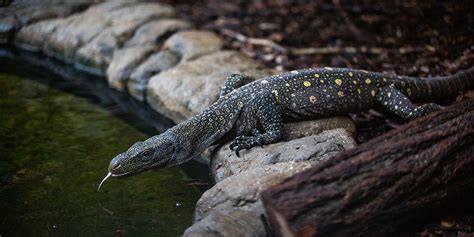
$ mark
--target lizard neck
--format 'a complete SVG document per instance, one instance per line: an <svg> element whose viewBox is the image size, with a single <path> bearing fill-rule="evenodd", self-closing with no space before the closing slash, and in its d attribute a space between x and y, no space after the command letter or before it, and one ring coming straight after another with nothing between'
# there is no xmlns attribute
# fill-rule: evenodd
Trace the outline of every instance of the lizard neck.
<svg viewBox="0 0 474 237"><path fill-rule="evenodd" d="M190 160L198 156L208 147L232 129L237 113L224 114L224 113L214 106L213 106L197 115L169 129L167 133L173 136L178 148L170 166L180 164Z"/></svg>

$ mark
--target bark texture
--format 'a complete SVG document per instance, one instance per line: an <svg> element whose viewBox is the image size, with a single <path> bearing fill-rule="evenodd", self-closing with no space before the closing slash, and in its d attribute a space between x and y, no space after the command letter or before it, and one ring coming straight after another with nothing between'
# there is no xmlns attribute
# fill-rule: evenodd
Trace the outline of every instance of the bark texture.
<svg viewBox="0 0 474 237"><path fill-rule="evenodd" d="M322 235L337 236L360 235L376 235L393 233L410 224L422 222L453 207L459 207L464 205L468 208L472 207L472 199L474 191L474 99L451 106L413 121L372 140L292 177L262 193L262 198L269 220L278 236L309 236Z"/></svg>

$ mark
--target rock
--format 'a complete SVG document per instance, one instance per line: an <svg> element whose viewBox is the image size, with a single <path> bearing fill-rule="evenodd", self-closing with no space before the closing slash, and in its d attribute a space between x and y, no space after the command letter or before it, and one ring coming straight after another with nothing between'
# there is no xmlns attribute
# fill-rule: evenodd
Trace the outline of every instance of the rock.
<svg viewBox="0 0 474 237"><path fill-rule="evenodd" d="M267 236L265 230L265 225L261 217L264 213L263 205L260 200L260 193L267 188L276 184L296 173L311 167L312 162L288 162L258 167L228 178L224 180L205 192L196 204L195 219L195 223L185 231L184 236L213 236L207 234L216 233L216 236Z"/></svg>
<svg viewBox="0 0 474 237"><path fill-rule="evenodd" d="M152 45L145 45L143 46L136 46L122 49L114 51L113 59L107 70L107 79L109 83L109 86L120 91L126 90L127 81L135 68L142 62L147 59L149 55L155 52L156 48Z"/></svg>
<svg viewBox="0 0 474 237"><path fill-rule="evenodd" d="M198 57L204 55L214 52L222 48L224 42L219 36L212 32L208 31L191 30L189 31L183 31L173 34L163 45L164 49L167 49L180 54L182 62L188 61Z"/></svg>
<svg viewBox="0 0 474 237"><path fill-rule="evenodd" d="M299 138L320 134L321 132L338 128L342 128L351 135L354 139L356 134L356 129L355 125L353 121L350 117L346 116L334 116L336 117L331 117L312 120L306 120L293 122L289 122L284 124L284 128L282 140L284 141L288 141Z"/></svg>
<svg viewBox="0 0 474 237"><path fill-rule="evenodd" d="M8 16L4 16L4 17L0 19L0 43L4 44L10 42L16 30L20 27L20 23L19 22L15 17L14 15L10 15Z"/></svg>
<svg viewBox="0 0 474 237"><path fill-rule="evenodd" d="M152 76L161 72L174 66L178 63L180 59L178 55L169 51L161 51L163 52L158 52L152 55L134 71L131 75L127 85L128 90L131 96L132 96L138 100L143 101L145 100L145 94L147 86L149 80Z"/></svg>
<svg viewBox="0 0 474 237"><path fill-rule="evenodd" d="M233 73L243 73L260 78L271 73L267 70L263 70L259 63L235 51L219 51L181 64L152 77L148 83L147 94L147 102L156 110L178 123L200 112L206 108L217 99L226 77Z"/></svg>
<svg viewBox="0 0 474 237"><path fill-rule="evenodd" d="M185 21L177 19L160 19L158 20L154 20L147 23L143 25L135 32L133 36L125 45L125 47L129 47L139 45L151 44L155 44L158 42L163 41L171 34L178 31L188 29L192 27L192 25Z"/></svg>
<svg viewBox="0 0 474 237"><path fill-rule="evenodd" d="M49 19L59 18L63 18L72 14L79 11L83 10L89 6L92 1L77 1L79 2L61 3L50 3L46 2L32 5L25 8L22 8L15 12L16 17L23 26Z"/></svg>
<svg viewBox="0 0 474 237"><path fill-rule="evenodd" d="M150 77L177 64L176 59L182 63L200 56L211 53L221 48L223 43L220 37L211 32L203 31L183 31L173 34L164 44L162 51L152 58L147 61L144 66L138 69L133 79L129 80L129 92L136 98L140 100L144 100L145 94L147 87L147 83ZM140 29L135 35L133 39L128 42L130 45L149 42L151 40L159 41L159 39L168 35L168 33L177 30L179 26L180 28L188 27L191 25L175 20L163 20L154 23ZM165 28L158 28L159 25L167 27Z"/></svg>
<svg viewBox="0 0 474 237"><path fill-rule="evenodd" d="M148 27L151 23L145 23L150 19L162 17L170 17L174 15L174 11L166 5L151 4L143 4L130 10L131 6L113 13L119 16L125 9L129 19L117 18L121 23L116 22L114 26L108 28L79 50L76 55L75 66L80 69L99 75L104 75L107 68L111 61L114 50L118 49L123 45L134 35L143 36L143 31L152 30L157 29ZM153 20L152 22L164 22L160 31L164 33L169 31L172 32L180 27L188 26L183 21L171 19ZM148 42L140 41L140 43L133 45L128 43L125 47L148 45L154 44L157 42ZM135 15L141 17L132 17ZM138 34L134 34L136 30Z"/></svg>
<svg viewBox="0 0 474 237"><path fill-rule="evenodd" d="M11 42L15 33L24 26L41 21L49 19L65 17L73 13L84 9L91 4L92 1L68 2L41 1L37 2L15 1L14 3L5 9L5 11L0 12L0 43L4 43Z"/></svg>
<svg viewBox="0 0 474 237"><path fill-rule="evenodd" d="M325 160L335 155L340 152L356 145L352 135L342 128L332 129L333 130L324 131L318 134L287 141L284 141L262 147L255 147L249 150L244 150L240 151L240 157L237 157L235 153L229 149L229 143L225 144L212 156L211 163L211 172L216 182L221 182L230 176L235 175L255 167L262 167L267 165L291 161L299 162L304 161L320 161ZM341 127L345 127L351 129L355 129L352 121L346 123L340 122ZM338 127L339 122L334 124L335 127ZM328 127L330 122L326 122ZM318 132L318 127L315 132Z"/></svg>
<svg viewBox="0 0 474 237"><path fill-rule="evenodd" d="M260 217L255 215L255 214L237 209L229 209L227 210L215 211L211 213L203 220L194 224L186 230L183 236L186 237L225 237L229 236L236 237L256 237L265 236L265 227Z"/></svg>
<svg viewBox="0 0 474 237"><path fill-rule="evenodd" d="M101 76L105 75L107 68L111 62L115 50L119 48L133 33L136 28L142 23L138 21L127 22L127 23L107 28L90 42L78 50L75 57L75 67L82 70Z"/></svg>
<svg viewBox="0 0 474 237"><path fill-rule="evenodd" d="M113 26L130 24L132 22L139 22L143 23L152 19L167 17L171 17L175 15L174 9L167 5L154 3L137 3L127 1L123 2L107 2L93 6L83 13L71 17L71 21L62 25L48 38L45 51L48 55L56 57L68 62L73 62L76 51L82 46L89 42L107 28Z"/></svg>
<svg viewBox="0 0 474 237"><path fill-rule="evenodd" d="M51 20L47 20L43 21L24 27L15 35L14 42L15 46L25 50L34 51L40 51L44 48L45 39L55 31L58 26L64 24L65 19L55 19Z"/></svg>

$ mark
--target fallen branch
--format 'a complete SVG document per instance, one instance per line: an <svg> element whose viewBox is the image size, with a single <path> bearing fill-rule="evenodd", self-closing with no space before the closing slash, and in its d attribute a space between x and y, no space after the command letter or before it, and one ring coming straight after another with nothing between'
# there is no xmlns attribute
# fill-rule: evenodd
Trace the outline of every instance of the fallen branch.
<svg viewBox="0 0 474 237"><path fill-rule="evenodd" d="M240 33L227 29L222 29L220 30L221 34L222 34L235 39L241 42L248 43L253 45L257 45L269 47L278 51L282 53L287 53L287 49L280 45L270 40L266 39L258 38L254 38L248 37Z"/></svg>
<svg viewBox="0 0 474 237"><path fill-rule="evenodd" d="M312 47L308 48L295 48L290 50L290 53L294 55L299 55L322 54L341 54L339 53L352 54L360 53L369 54L373 54L377 55L383 53L396 53L405 54L423 51L424 49L420 47L413 47L409 46L396 49L385 48L377 47L364 47L366 46L359 47L355 47L349 46L343 47L329 46L327 47L322 47L316 48Z"/></svg>
<svg viewBox="0 0 474 237"><path fill-rule="evenodd" d="M442 214L451 207L473 208L472 200L474 193L474 98L415 120L329 160L286 180L282 183L263 192L262 199L270 222L277 234L281 236L303 236L326 235L330 236L367 235L384 236L410 224L429 221L428 217Z"/></svg>

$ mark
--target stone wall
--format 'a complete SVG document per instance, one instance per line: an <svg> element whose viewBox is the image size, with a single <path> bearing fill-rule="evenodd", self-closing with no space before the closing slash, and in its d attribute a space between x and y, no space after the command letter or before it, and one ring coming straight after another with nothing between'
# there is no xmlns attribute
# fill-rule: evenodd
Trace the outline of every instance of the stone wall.
<svg viewBox="0 0 474 237"><path fill-rule="evenodd" d="M222 38L214 32L196 30L192 23L180 19L172 6L157 3L136 1L96 1L92 0L70 1L36 1L18 0L6 8L0 9L0 42L12 44L21 49L42 53L68 63L81 70L101 76L115 89L127 92L136 99L150 104L152 108L179 123L197 114L215 101L227 76L233 73L243 73L259 78L275 73L237 51L225 50ZM265 236L267 231L265 227L265 216L260 200L260 192L290 176L355 145L354 138L355 126L349 117L332 118L286 124L284 140L278 143L242 152L240 158L230 151L227 144L220 147L212 147L205 155L211 166L216 185L205 193L197 203L195 223L185 232L184 236Z"/></svg>

